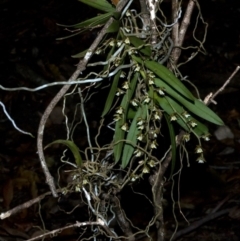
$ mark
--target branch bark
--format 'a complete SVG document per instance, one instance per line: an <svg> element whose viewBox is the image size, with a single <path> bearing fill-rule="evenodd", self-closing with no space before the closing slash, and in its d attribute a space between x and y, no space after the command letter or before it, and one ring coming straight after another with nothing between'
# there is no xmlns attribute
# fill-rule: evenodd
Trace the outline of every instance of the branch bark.
<svg viewBox="0 0 240 241"><path fill-rule="evenodd" d="M181 54L181 48L183 44L184 39L186 34L186 32L190 23L190 21L195 4L195 1L193 0L189 0L186 11L183 18L181 25L180 25L178 21L173 27L172 34L172 39L174 44L174 48L171 54L171 57L174 64L176 65L178 61ZM179 3L178 0L172 0L172 15L173 21L177 18L178 14L179 7Z"/></svg>

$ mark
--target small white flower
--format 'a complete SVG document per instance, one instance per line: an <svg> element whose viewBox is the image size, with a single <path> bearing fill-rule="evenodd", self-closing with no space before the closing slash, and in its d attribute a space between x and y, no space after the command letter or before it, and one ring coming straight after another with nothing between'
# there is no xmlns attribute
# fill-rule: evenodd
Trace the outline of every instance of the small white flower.
<svg viewBox="0 0 240 241"><path fill-rule="evenodd" d="M191 121L188 122L189 125L193 128L198 125L197 124L197 123L191 120Z"/></svg>
<svg viewBox="0 0 240 241"><path fill-rule="evenodd" d="M146 162L144 160L140 160L138 163L140 165L142 165Z"/></svg>
<svg viewBox="0 0 240 241"><path fill-rule="evenodd" d="M137 149L137 150L134 151L134 154L136 154L136 157L139 157L143 155L142 151L141 151Z"/></svg>
<svg viewBox="0 0 240 241"><path fill-rule="evenodd" d="M199 156L201 157L198 157L196 161L199 163L205 163L206 162L204 158L202 157L204 156Z"/></svg>
<svg viewBox="0 0 240 241"><path fill-rule="evenodd" d="M154 83L154 79L153 78L149 78L148 83L150 84L148 85L153 85Z"/></svg>
<svg viewBox="0 0 240 241"><path fill-rule="evenodd" d="M98 55L100 54L102 50L101 49L97 49L95 53Z"/></svg>
<svg viewBox="0 0 240 241"><path fill-rule="evenodd" d="M197 147L196 145L195 152L196 153L203 153L203 151L202 147L198 145Z"/></svg>
<svg viewBox="0 0 240 241"><path fill-rule="evenodd" d="M128 51L128 55L132 55L133 54L133 50L131 49L129 50Z"/></svg>
<svg viewBox="0 0 240 241"><path fill-rule="evenodd" d="M154 105L151 110L153 111L157 111L156 107Z"/></svg>
<svg viewBox="0 0 240 241"><path fill-rule="evenodd" d="M121 59L120 58L116 58L114 64L116 67L119 66L120 62L121 64Z"/></svg>
<svg viewBox="0 0 240 241"><path fill-rule="evenodd" d="M190 114L188 112L184 111L181 115L185 117L185 118L189 118L190 116Z"/></svg>
<svg viewBox="0 0 240 241"><path fill-rule="evenodd" d="M155 139L154 141L151 142L150 147L152 149L156 149L157 148L157 144Z"/></svg>
<svg viewBox="0 0 240 241"><path fill-rule="evenodd" d="M142 125L137 127L138 129L139 130L143 130L144 128L144 126Z"/></svg>
<svg viewBox="0 0 240 241"><path fill-rule="evenodd" d="M137 64L136 63L134 70L135 72L139 72L140 70L140 66Z"/></svg>
<svg viewBox="0 0 240 241"><path fill-rule="evenodd" d="M128 10L127 9L126 15L127 17L131 16L131 12Z"/></svg>
<svg viewBox="0 0 240 241"><path fill-rule="evenodd" d="M124 40L125 44L130 44L130 42L129 38L127 38ZM129 31L130 31L130 30L129 29Z"/></svg>
<svg viewBox="0 0 240 241"><path fill-rule="evenodd" d="M117 40L117 45L119 48L122 44L122 41L120 40L118 42Z"/></svg>
<svg viewBox="0 0 240 241"><path fill-rule="evenodd" d="M83 185L87 184L88 182L85 178L83 181Z"/></svg>
<svg viewBox="0 0 240 241"><path fill-rule="evenodd" d="M116 113L119 114L123 114L123 107L119 106L121 107L118 107Z"/></svg>
<svg viewBox="0 0 240 241"><path fill-rule="evenodd" d="M160 120L161 118L161 117L158 112L156 112L153 114L154 120Z"/></svg>
<svg viewBox="0 0 240 241"><path fill-rule="evenodd" d="M124 124L123 124L121 128L122 130L127 131L128 129L128 124L126 123Z"/></svg>
<svg viewBox="0 0 240 241"><path fill-rule="evenodd" d="M126 75L126 74L123 70L120 75L120 78L124 78Z"/></svg>
<svg viewBox="0 0 240 241"><path fill-rule="evenodd" d="M115 46L115 41L113 39L111 42L110 40L109 46Z"/></svg>
<svg viewBox="0 0 240 241"><path fill-rule="evenodd" d="M188 142L190 139L190 135L191 134L187 133L183 135L183 141L184 141Z"/></svg>
<svg viewBox="0 0 240 241"><path fill-rule="evenodd" d="M154 130L153 134L153 138L157 138L157 134Z"/></svg>
<svg viewBox="0 0 240 241"><path fill-rule="evenodd" d="M75 187L75 191L77 192L81 192L81 189L79 185L78 185L76 186Z"/></svg>
<svg viewBox="0 0 240 241"><path fill-rule="evenodd" d="M173 113L170 117L170 121L176 121L177 120L177 116L174 114Z"/></svg>
<svg viewBox="0 0 240 241"><path fill-rule="evenodd" d="M138 126L142 125L146 122L141 118L138 118L137 123Z"/></svg>
<svg viewBox="0 0 240 241"><path fill-rule="evenodd" d="M143 133L142 135L141 133L139 136L138 134L137 140L142 141L144 137Z"/></svg>
<svg viewBox="0 0 240 241"><path fill-rule="evenodd" d="M149 77L154 79L156 76L152 73L154 72L150 72L149 75Z"/></svg>
<svg viewBox="0 0 240 241"><path fill-rule="evenodd" d="M154 160L150 160L147 164L151 167L154 167L156 164Z"/></svg>
<svg viewBox="0 0 240 241"><path fill-rule="evenodd" d="M119 88L118 89L116 93L116 96L119 96L125 93L124 91Z"/></svg>
<svg viewBox="0 0 240 241"><path fill-rule="evenodd" d="M118 114L115 114L113 120L115 121L119 121L121 118L122 117Z"/></svg>
<svg viewBox="0 0 240 241"><path fill-rule="evenodd" d="M131 180L132 182L136 181L139 177L136 175L134 173L131 177Z"/></svg>
<svg viewBox="0 0 240 241"><path fill-rule="evenodd" d="M164 89L159 88L161 89L158 89L158 93L162 96L166 95L165 94L163 90Z"/></svg>
<svg viewBox="0 0 240 241"><path fill-rule="evenodd" d="M210 134L205 134L207 135L203 135L202 137L205 141L209 141L210 140L210 136L209 138Z"/></svg>
<svg viewBox="0 0 240 241"><path fill-rule="evenodd" d="M150 101L150 100L149 96L145 96L143 102L144 103L149 103Z"/></svg>
<svg viewBox="0 0 240 241"><path fill-rule="evenodd" d="M127 81L125 81L122 86L122 88L127 90L128 88L129 90L129 82Z"/></svg>
<svg viewBox="0 0 240 241"><path fill-rule="evenodd" d="M137 105L138 107L138 101L135 99L134 99L130 101L131 104L136 107Z"/></svg>
<svg viewBox="0 0 240 241"><path fill-rule="evenodd" d="M146 166L145 165L142 171L144 173L149 173L150 169L149 171L149 168Z"/></svg>
<svg viewBox="0 0 240 241"><path fill-rule="evenodd" d="M76 180L79 176L78 174L75 174L72 179L72 180Z"/></svg>

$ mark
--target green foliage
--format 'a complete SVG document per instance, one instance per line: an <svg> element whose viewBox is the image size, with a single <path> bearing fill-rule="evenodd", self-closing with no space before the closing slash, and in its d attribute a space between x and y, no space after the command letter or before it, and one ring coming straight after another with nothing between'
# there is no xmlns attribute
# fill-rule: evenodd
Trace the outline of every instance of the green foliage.
<svg viewBox="0 0 240 241"><path fill-rule="evenodd" d="M54 144L61 144L65 145L69 148L73 155L74 156L77 167L81 167L82 165L82 158L80 154L79 150L76 144L73 142L69 140L57 140L55 141L54 141L46 146L45 149Z"/></svg>
<svg viewBox="0 0 240 241"><path fill-rule="evenodd" d="M80 1L105 13L72 26L67 26L76 29L83 30L101 26L107 22L110 18L114 18L113 22L106 32L108 33L96 52L102 54L104 65L101 72L96 75L105 78L110 72L119 67L131 64L128 68L117 71L111 81L111 85L102 114L102 118L107 115L112 115L115 122L115 127L112 146L114 159L115 163L120 162L121 168L126 168L133 157L141 158L146 168L154 152L154 149L158 149L157 137L161 132L161 120L163 115L165 117L170 138L172 155L172 172L174 168L176 159L176 145L174 127L176 124L186 131L188 137L183 140L186 141L190 140L190 134L196 137L201 147L201 138L207 141L209 134L208 129L205 123L210 122L217 125L224 125L223 121L208 107L201 101L194 97L190 90L167 68L157 59L168 59L170 52L164 44L164 37L169 33L163 33L159 38L160 43L155 46L152 45L148 34L140 36L137 21L132 21L133 17L129 11L121 20L120 15L112 5L105 0L80 0ZM85 51L73 56L82 58L87 51ZM93 66L98 65L96 62Z"/></svg>
<svg viewBox="0 0 240 241"><path fill-rule="evenodd" d="M134 93L139 75L138 73L135 73L129 85L129 87L126 92L126 93L122 99L120 106L120 107L118 110L119 113L116 114L115 118L119 119L116 123L115 129L116 131L115 131L114 142L117 143L114 147L113 152L114 150L114 154L115 162L118 162L121 156L122 152L123 145L128 145L123 143L125 134L128 129L124 130L122 126L127 125L126 119L127 121L127 115L129 107L130 100L131 100ZM121 112L120 110L122 110L122 114ZM124 165L123 163L122 161L122 165Z"/></svg>

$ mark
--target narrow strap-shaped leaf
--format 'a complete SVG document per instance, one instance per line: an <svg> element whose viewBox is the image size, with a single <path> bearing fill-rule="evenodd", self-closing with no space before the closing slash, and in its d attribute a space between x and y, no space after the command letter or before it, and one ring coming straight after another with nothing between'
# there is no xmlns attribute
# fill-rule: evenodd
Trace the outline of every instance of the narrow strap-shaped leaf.
<svg viewBox="0 0 240 241"><path fill-rule="evenodd" d="M208 121L218 125L222 125L224 124L222 120L220 119L218 115L217 115L208 107L203 103L194 97L194 102L193 102L186 99L163 81L161 79L155 78L155 82L156 86L164 88L166 90L162 90L164 91L170 95L175 99L178 101L185 107L194 114Z"/></svg>
<svg viewBox="0 0 240 241"><path fill-rule="evenodd" d="M190 100L194 100L195 98L192 94L178 78L169 70L164 66L156 62L147 60L143 62L144 63L146 67L158 76L169 85L183 96L188 99Z"/></svg>
<svg viewBox="0 0 240 241"><path fill-rule="evenodd" d="M107 99L105 103L105 104L101 117L103 118L109 111L112 106L113 101L116 94L119 80L120 76L122 72L123 71L118 71L117 74L115 74ZM107 56L107 60L109 60L112 56L113 53L115 49L115 45L113 45ZM109 67L110 63L108 63L108 64L104 66L103 71L104 73ZM124 61L125 57L123 57L121 63Z"/></svg>
<svg viewBox="0 0 240 241"><path fill-rule="evenodd" d="M107 33L113 33L118 31L119 30L119 26L120 24L118 20L114 20L108 28L106 32Z"/></svg>
<svg viewBox="0 0 240 241"><path fill-rule="evenodd" d="M105 12L113 12L117 10L108 2L109 1L104 0L79 0L79 1L92 7Z"/></svg>
<svg viewBox="0 0 240 241"><path fill-rule="evenodd" d="M78 148L75 143L69 140L56 140L49 144L43 149L45 149L54 144L61 144L65 145L69 148L73 155L75 159L75 161L78 167L81 167L82 165L82 159Z"/></svg>
<svg viewBox="0 0 240 241"><path fill-rule="evenodd" d="M176 145L175 134L173 126L171 122L170 123L170 119L169 115L168 115L164 113L164 116L166 120L166 124L167 122L170 137L171 145L172 159L171 166L171 170L170 177L171 177L175 168L176 162Z"/></svg>
<svg viewBox="0 0 240 241"><path fill-rule="evenodd" d="M187 119L183 116L181 114L184 111L182 107L175 101L170 97L166 96L165 97L161 97L156 93L154 93L154 99L156 103L157 104L170 116L176 115L177 119L176 121L185 131L189 132L193 131L198 137L209 134L208 129L205 125L198 121L194 118L189 118L189 120ZM188 123L190 121L192 121L196 123L197 125L193 128L192 129ZM181 119L180 116L180 114L181 115Z"/></svg>
<svg viewBox="0 0 240 241"><path fill-rule="evenodd" d="M125 135L125 131L120 128L125 124L127 119L126 116L128 111L129 105L129 103L132 97L135 90L135 89L139 75L139 74L140 73L136 72L133 77L133 78L130 83L129 88L126 92L121 102L121 105L120 105L124 110L123 118L116 122L115 128L114 143L119 142L114 146L113 150L115 162L117 162L119 161L122 154L122 148L124 143L120 140L123 140Z"/></svg>
<svg viewBox="0 0 240 241"><path fill-rule="evenodd" d="M137 137L140 133L140 130L138 130L137 125L138 118L140 118L145 119L147 115L147 105L141 105L138 109L138 110L133 120L129 129L129 131L126 138L127 142L125 143L124 144L122 159L121 166L123 169L128 165L131 158L135 149L135 146L137 142Z"/></svg>
<svg viewBox="0 0 240 241"><path fill-rule="evenodd" d="M87 49L77 54L70 56L73 58L83 58L87 52L89 50Z"/></svg>
<svg viewBox="0 0 240 241"><path fill-rule="evenodd" d="M123 71L119 71L114 77L112 83L107 99L105 103L104 109L101 116L103 118L109 111L112 106L113 101L116 94L119 80L120 76L122 72Z"/></svg>
<svg viewBox="0 0 240 241"><path fill-rule="evenodd" d="M220 117L214 113L211 109L207 107L204 103L197 99L195 99L195 104L192 108L193 110L195 106L199 115L199 116L208 121L218 125L224 125L224 123ZM192 109L191 111L193 112ZM195 114L197 114L196 112Z"/></svg>
<svg viewBox="0 0 240 241"><path fill-rule="evenodd" d="M72 25L68 25L56 24L59 26L63 27L79 29L82 28L90 28L100 25L98 26L105 24L113 14L111 13L104 13L106 14L101 14L95 17L88 19L85 21Z"/></svg>

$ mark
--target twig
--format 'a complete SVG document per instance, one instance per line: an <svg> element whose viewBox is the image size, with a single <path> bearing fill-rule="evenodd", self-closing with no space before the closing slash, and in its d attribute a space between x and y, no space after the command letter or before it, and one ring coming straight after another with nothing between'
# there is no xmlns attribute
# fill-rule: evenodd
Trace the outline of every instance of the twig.
<svg viewBox="0 0 240 241"><path fill-rule="evenodd" d="M38 240L51 235L51 236L55 236L59 233L60 233L64 230L76 227L88 226L93 225L97 225L104 226L104 222L103 221L99 219L98 221L94 222L78 222L78 221L74 224L69 225L61 228L57 229L54 230L43 234L33 238L26 240L27 241L33 241Z"/></svg>
<svg viewBox="0 0 240 241"><path fill-rule="evenodd" d="M211 102L216 104L216 100L215 102L214 99L219 93L223 91L230 82L232 79L236 74L239 71L240 67L240 66L237 66L233 73L231 75L225 82L222 86L222 87L217 90L214 94L210 95L210 97L209 98L205 97L204 102L207 105L209 105Z"/></svg>
<svg viewBox="0 0 240 241"><path fill-rule="evenodd" d="M46 181L49 186L52 193L54 197L58 197L58 196L54 182L54 180L50 173L45 160L43 149L43 137L45 125L48 118L54 108L61 98L63 97L70 87L70 85L64 85L61 89L52 100L48 106L47 107L41 118L38 130L37 143L38 154L42 168L46 177ZM100 42L101 42L104 36L107 32L108 27L113 23L114 19L110 18L101 31L90 47L82 60L78 63L76 71L73 74L70 78L69 81L75 81L78 77L81 72L85 70L86 66ZM124 7L128 0L123 0L118 3L116 10L120 12Z"/></svg>
<svg viewBox="0 0 240 241"><path fill-rule="evenodd" d="M189 2L181 24L179 28L179 23L177 23L173 26L172 37L174 45L174 48L172 52L171 57L172 59L174 64L177 64L179 58L181 53L181 46L182 48L184 38L189 25L193 10L195 5L195 1L191 0L189 0ZM177 18L178 14L179 6L178 7L179 3L178 0L172 0L172 18L173 20Z"/></svg>
<svg viewBox="0 0 240 241"><path fill-rule="evenodd" d="M2 219L2 220L7 218L11 216L12 215L17 213L23 209L28 208L34 204L40 201L48 195L51 195L51 192L47 192L41 195L36 198L30 200L13 208L14 209L9 210L6 212L0 214L0 219ZM56 191L60 192L60 189L59 189Z"/></svg>

